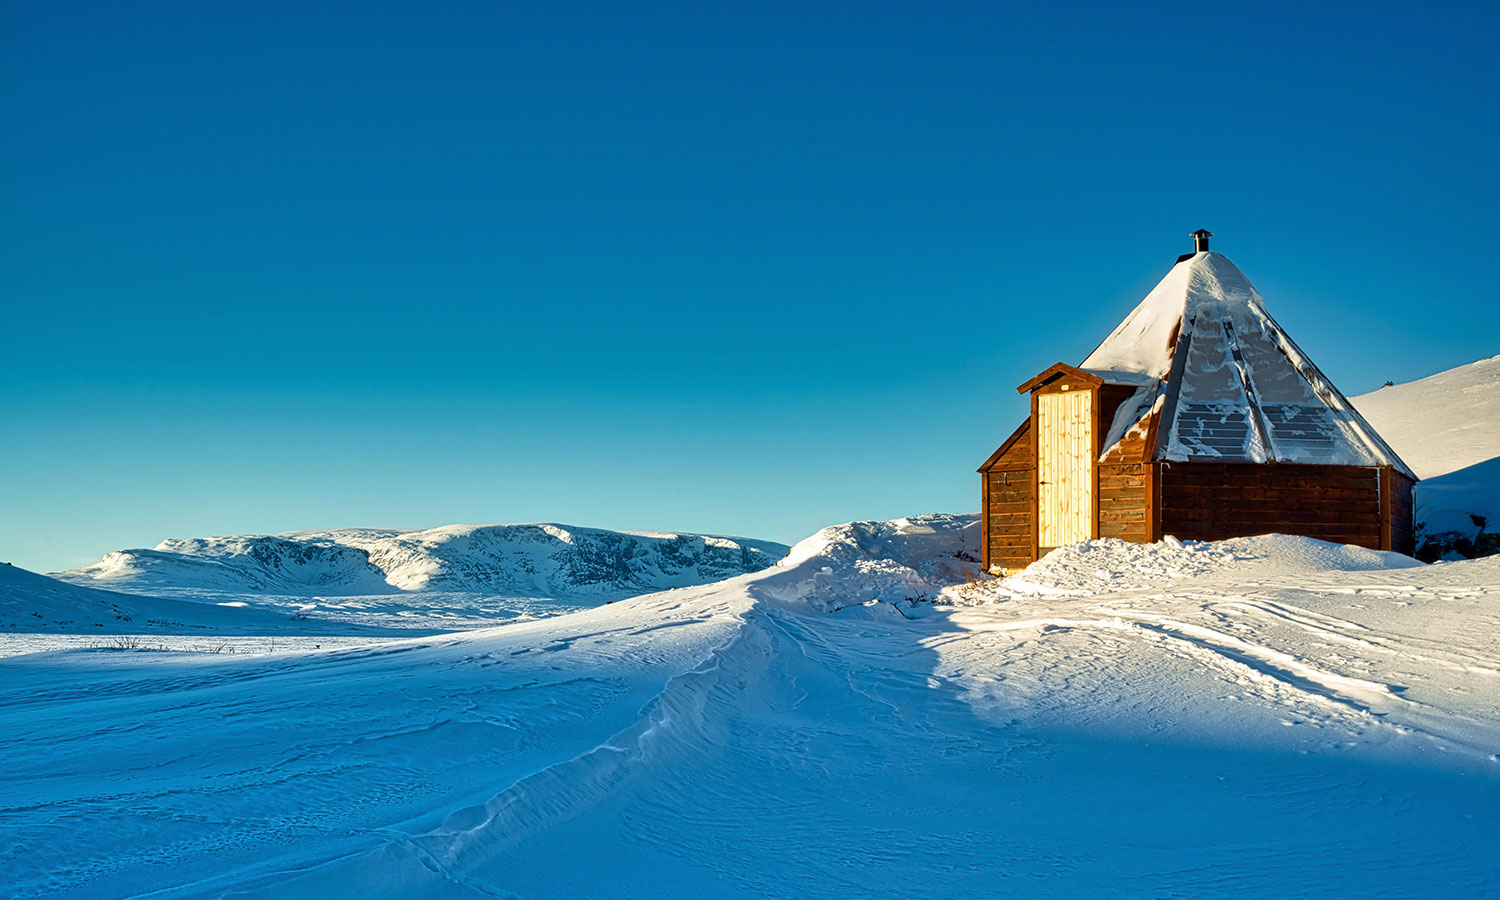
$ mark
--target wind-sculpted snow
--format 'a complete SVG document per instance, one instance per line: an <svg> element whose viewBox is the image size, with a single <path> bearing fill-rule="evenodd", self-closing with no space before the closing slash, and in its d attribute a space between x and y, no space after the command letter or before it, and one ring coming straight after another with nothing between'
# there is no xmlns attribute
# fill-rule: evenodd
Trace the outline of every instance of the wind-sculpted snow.
<svg viewBox="0 0 1500 900"><path fill-rule="evenodd" d="M799 544L780 567L501 628L337 651L227 660L186 654L68 653L1 660L0 857L11 897L447 898L738 897L1478 897L1500 893L1500 689L1500 559L1421 566L1393 555L1278 535L1212 544L1093 542L1054 553L1012 580L970 580L974 516L929 516L834 526Z"/></svg>
<svg viewBox="0 0 1500 900"><path fill-rule="evenodd" d="M884 522L864 521L830 526L794 545L773 573L756 586L762 597L810 611L827 611L874 601L894 602L932 599L944 586L976 576L980 569L980 524L978 515L932 514Z"/></svg>
<svg viewBox="0 0 1500 900"><path fill-rule="evenodd" d="M62 579L125 590L252 591L331 596L353 596L408 591L474 592L519 597L552 597L582 594L617 597L709 582L769 567L788 550L783 544L707 535L625 532L538 523L534 525L456 525L422 531L352 529L301 532L272 536L244 536L166 540L153 550L126 550L109 554L94 565L58 574Z"/></svg>

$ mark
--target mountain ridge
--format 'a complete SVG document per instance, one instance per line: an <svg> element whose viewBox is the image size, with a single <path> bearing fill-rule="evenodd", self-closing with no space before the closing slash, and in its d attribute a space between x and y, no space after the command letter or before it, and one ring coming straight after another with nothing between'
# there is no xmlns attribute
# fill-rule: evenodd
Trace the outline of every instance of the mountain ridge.
<svg viewBox="0 0 1500 900"><path fill-rule="evenodd" d="M274 534L165 539L154 548L112 551L92 565L53 574L68 582L128 591L214 590L350 596L425 591L475 592L524 597L547 597L578 593L601 596L622 596L700 584L767 568L788 552L788 545L740 537L694 533L619 531L555 523L457 524L428 529L317 529Z"/></svg>

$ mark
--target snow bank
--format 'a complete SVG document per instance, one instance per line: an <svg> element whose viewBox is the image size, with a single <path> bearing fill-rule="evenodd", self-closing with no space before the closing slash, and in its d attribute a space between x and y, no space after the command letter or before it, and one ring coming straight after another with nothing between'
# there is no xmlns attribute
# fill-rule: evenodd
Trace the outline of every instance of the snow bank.
<svg viewBox="0 0 1500 900"><path fill-rule="evenodd" d="M1422 565L1401 554L1332 543L1302 536L1271 534L1212 542L1179 541L1172 537L1150 545L1105 538L1056 549L1010 578L956 587L944 592L944 599L960 603L988 602L1018 595L1086 596L1113 592L1167 587L1182 581L1231 571L1235 578L1247 578L1303 572L1358 571L1407 568Z"/></svg>
<svg viewBox="0 0 1500 900"><path fill-rule="evenodd" d="M968 579L980 570L980 523L978 515L931 514L883 522L861 521L827 527L795 545L777 567L777 571L752 585L752 593L782 605L812 611L828 611L875 601L896 602L909 599L931 599L945 586Z"/></svg>
<svg viewBox="0 0 1500 900"><path fill-rule="evenodd" d="M1083 596L1161 587L1217 574L1248 578L1305 573L1399 569L1422 565L1404 555L1290 535L1272 534L1213 542L1179 541L1172 537L1154 544L1136 544L1114 539L1100 539L1057 549L1010 578L995 580L980 574L980 524L978 515L935 514L883 522L861 521L827 527L795 545L777 567L752 583L750 590L757 596L801 611L826 612L864 604L928 600L965 605L993 602L1023 595Z"/></svg>

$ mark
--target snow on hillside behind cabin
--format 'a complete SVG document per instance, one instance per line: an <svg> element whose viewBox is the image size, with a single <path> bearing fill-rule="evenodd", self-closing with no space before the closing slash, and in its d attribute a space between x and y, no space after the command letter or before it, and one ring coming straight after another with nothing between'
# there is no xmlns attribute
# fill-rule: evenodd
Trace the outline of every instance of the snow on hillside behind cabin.
<svg viewBox="0 0 1500 900"><path fill-rule="evenodd" d="M1055 552L1009 580L973 579L976 517L943 515L831 526L799 544L778 566L720 582L650 594L550 618L353 649L243 659L79 650L0 660L9 691L0 711L0 858L13 897L393 898L1158 896L1411 898L1500 896L1500 558L1422 565L1398 555L1275 535L1209 544L1092 542Z"/></svg>
<svg viewBox="0 0 1500 900"><path fill-rule="evenodd" d="M1423 481L1436 478L1500 455L1500 354L1414 381L1385 387L1350 399L1353 404Z"/></svg>
<svg viewBox="0 0 1500 900"><path fill-rule="evenodd" d="M1500 355L1407 383L1385 387L1350 400L1422 480L1416 487L1414 517L1425 535L1460 534L1473 538L1480 530L1472 515L1487 519L1486 532L1500 533Z"/></svg>
<svg viewBox="0 0 1500 900"><path fill-rule="evenodd" d="M96 564L56 574L64 580L121 590L144 590L156 593L259 592L294 595L355 596L401 592L446 591L535 598L585 595L605 599L709 582L768 567L787 552L785 544L716 535L629 532L551 524L453 525L425 530L348 529L308 531L271 535L168 539L152 550L123 550L107 554Z"/></svg>

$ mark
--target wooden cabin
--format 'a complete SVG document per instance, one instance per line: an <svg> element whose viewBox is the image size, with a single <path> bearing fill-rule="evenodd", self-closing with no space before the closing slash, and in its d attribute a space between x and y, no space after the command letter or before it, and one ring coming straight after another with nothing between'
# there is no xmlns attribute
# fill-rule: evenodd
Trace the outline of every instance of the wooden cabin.
<svg viewBox="0 0 1500 900"><path fill-rule="evenodd" d="M1020 568L1057 547L1100 537L1151 543L1169 535L1182 539L1209 540L1276 532L1411 554L1414 550L1412 508L1413 473L1271 318L1260 295L1232 262L1207 249L1208 232L1195 232L1196 251L1181 258L1164 279L1078 367L1058 362L1018 386L1030 400L1030 414L981 467L984 568L995 573Z"/></svg>

